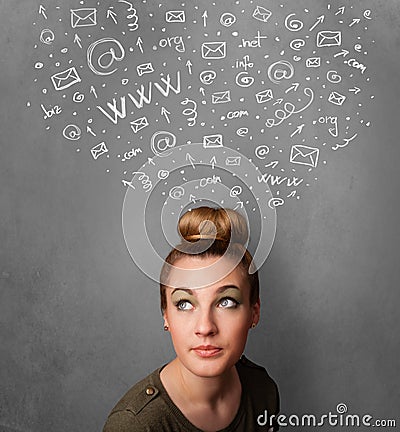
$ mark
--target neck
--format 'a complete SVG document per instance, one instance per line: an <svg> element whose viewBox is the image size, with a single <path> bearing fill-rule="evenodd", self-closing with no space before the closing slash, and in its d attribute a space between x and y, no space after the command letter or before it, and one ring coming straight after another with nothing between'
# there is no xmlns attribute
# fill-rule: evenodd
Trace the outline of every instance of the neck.
<svg viewBox="0 0 400 432"><path fill-rule="evenodd" d="M186 400L190 401L192 405L203 406L214 408L231 394L233 390L240 384L239 376L235 366L234 366L222 375L211 377L202 377L194 374L190 371L176 357L170 364L176 379L176 383Z"/></svg>

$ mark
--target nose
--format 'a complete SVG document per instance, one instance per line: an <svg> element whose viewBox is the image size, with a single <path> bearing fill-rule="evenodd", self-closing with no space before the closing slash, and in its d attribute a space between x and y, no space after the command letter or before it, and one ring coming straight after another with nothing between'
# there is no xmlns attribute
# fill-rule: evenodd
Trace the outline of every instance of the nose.
<svg viewBox="0 0 400 432"><path fill-rule="evenodd" d="M218 330L216 323L215 318L211 310L202 310L204 311L199 310L198 318L196 324L195 331L196 335L201 336L208 336L216 334Z"/></svg>

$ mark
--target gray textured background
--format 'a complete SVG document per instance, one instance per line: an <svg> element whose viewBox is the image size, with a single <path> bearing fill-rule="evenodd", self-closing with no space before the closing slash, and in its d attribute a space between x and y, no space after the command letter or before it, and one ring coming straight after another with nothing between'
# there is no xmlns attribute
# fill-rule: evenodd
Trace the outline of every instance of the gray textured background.
<svg viewBox="0 0 400 432"><path fill-rule="evenodd" d="M0 95L1 148L0 163L0 431L100 431L107 414L119 397L137 380L173 357L168 336L162 330L157 287L135 267L126 249L121 228L121 209L124 193L119 180L69 149L58 132L45 130L39 109L27 109L26 103L40 100L39 88L32 83L34 58L32 22L36 20L39 1L0 1ZM289 201L279 210L276 240L268 261L262 268L262 322L250 335L246 355L266 367L279 384L283 413L322 413L335 410L337 403L346 403L351 413L368 413L377 418L399 418L400 398L398 372L399 342L399 237L400 148L398 135L400 90L398 81L400 66L400 6L397 0L345 3L372 8L374 17L368 30L377 43L369 49L368 62L371 81L369 90L377 99L365 108L373 126L359 129L361 137L338 156L334 155L317 182L297 201ZM60 3L66 10L79 4L73 1ZM309 1L316 9L323 2Z"/></svg>

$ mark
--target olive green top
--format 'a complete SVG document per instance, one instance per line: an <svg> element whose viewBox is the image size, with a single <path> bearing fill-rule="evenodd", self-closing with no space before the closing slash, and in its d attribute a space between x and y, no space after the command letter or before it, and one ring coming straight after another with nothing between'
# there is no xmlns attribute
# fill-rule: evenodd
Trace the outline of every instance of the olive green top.
<svg viewBox="0 0 400 432"><path fill-rule="evenodd" d="M103 432L177 432L181 431L194 432L203 432L190 422L173 402L166 391L160 379L160 372L165 365L153 372L135 385L124 395L111 412L104 427ZM265 369L242 356L236 365L242 386L241 402L235 417L229 426L218 432L245 432L266 431L270 429L269 423L266 419L266 415L279 414L279 395L277 386ZM274 422L274 431L278 430L276 422Z"/></svg>

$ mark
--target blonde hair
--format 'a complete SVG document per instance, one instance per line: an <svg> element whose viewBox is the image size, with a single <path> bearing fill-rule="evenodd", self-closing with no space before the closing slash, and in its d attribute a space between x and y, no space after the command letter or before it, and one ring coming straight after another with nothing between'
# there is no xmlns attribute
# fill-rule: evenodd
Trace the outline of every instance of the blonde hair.
<svg viewBox="0 0 400 432"><path fill-rule="evenodd" d="M161 309L162 313L166 308L166 295L165 290L166 286L163 282L167 280L169 270L179 258L192 255L201 257L222 256L227 252L228 246L230 246L228 256L241 257L240 264L246 272L247 277L250 287L250 302L253 306L257 301L259 296L259 283L258 272L253 269L254 264L252 256L246 247L249 239L249 233L247 223L243 216L234 210L230 209L216 208L202 206L191 210L182 215L178 223L178 232L182 239L181 243L171 250L166 258L160 274L160 289Z"/></svg>

